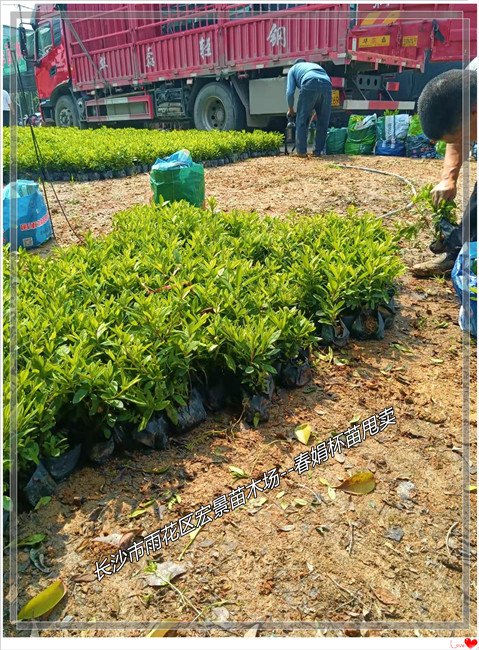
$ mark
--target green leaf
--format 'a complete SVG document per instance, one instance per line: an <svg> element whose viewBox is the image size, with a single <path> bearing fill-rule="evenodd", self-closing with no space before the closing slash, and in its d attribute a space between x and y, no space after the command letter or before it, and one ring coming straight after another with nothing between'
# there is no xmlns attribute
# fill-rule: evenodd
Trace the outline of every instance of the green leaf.
<svg viewBox="0 0 479 650"><path fill-rule="evenodd" d="M35 546L40 543L46 539L46 534L33 534L18 541L15 545L19 548L26 547ZM12 545L8 545L7 548L8 548ZM15 544L15 542L12 543Z"/></svg>
<svg viewBox="0 0 479 650"><path fill-rule="evenodd" d="M245 471L240 468L233 466L229 466L229 470L233 477L237 479L247 478L248 477Z"/></svg>
<svg viewBox="0 0 479 650"><path fill-rule="evenodd" d="M293 505L298 506L304 506L308 505L309 502L307 500L300 498L295 498L293 501Z"/></svg>
<svg viewBox="0 0 479 650"><path fill-rule="evenodd" d="M38 618L52 610L62 599L66 593L66 589L61 579L57 580L33 598L22 608L18 614L18 620L30 620Z"/></svg>
<svg viewBox="0 0 479 650"><path fill-rule="evenodd" d="M83 400L86 395L88 394L89 390L86 388L81 388L76 391L76 392L73 397L72 402L74 404L76 404Z"/></svg>
<svg viewBox="0 0 479 650"><path fill-rule="evenodd" d="M132 512L128 515L128 518L136 518L148 512L151 512L151 507L156 503L156 499L152 499L140 504L140 507Z"/></svg>
<svg viewBox="0 0 479 650"><path fill-rule="evenodd" d="M42 497L41 497L35 506L34 510L37 510L51 502L52 497L50 496L44 496Z"/></svg>

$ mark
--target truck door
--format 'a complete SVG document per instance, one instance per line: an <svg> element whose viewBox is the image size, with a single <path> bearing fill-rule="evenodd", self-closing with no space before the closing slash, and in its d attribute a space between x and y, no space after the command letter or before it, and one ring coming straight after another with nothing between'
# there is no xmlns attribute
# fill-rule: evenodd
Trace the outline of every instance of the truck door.
<svg viewBox="0 0 479 650"><path fill-rule="evenodd" d="M62 36L61 21L58 17L40 23L35 33L35 49L36 69L35 74L38 93L40 99L49 99L57 86L68 81L69 76Z"/></svg>

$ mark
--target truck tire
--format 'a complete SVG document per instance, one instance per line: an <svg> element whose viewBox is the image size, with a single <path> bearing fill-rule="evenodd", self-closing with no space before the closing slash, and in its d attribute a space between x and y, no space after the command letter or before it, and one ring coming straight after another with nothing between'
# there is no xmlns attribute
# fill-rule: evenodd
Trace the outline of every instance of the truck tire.
<svg viewBox="0 0 479 650"><path fill-rule="evenodd" d="M239 98L234 90L230 87L222 83L214 82L206 85L199 91L194 103L193 115L195 128L201 130L240 130L245 128L245 110Z"/></svg>
<svg viewBox="0 0 479 650"><path fill-rule="evenodd" d="M57 127L80 127L80 122L78 109L72 97L68 95L62 95L55 104L55 123Z"/></svg>

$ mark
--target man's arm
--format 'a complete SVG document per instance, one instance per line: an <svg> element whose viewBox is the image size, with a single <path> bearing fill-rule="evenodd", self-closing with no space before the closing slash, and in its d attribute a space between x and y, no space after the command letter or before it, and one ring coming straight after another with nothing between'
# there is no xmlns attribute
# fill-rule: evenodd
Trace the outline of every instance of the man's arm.
<svg viewBox="0 0 479 650"><path fill-rule="evenodd" d="M463 161L462 154L462 144L458 143L446 145L445 157L442 171L441 180L433 189L431 194L434 205L441 200L451 201L455 198L457 191L457 181Z"/></svg>
<svg viewBox="0 0 479 650"><path fill-rule="evenodd" d="M294 71L292 67L288 73L287 78L286 97L288 105L288 114L293 111L294 107L294 96L296 87L296 83L294 75Z"/></svg>

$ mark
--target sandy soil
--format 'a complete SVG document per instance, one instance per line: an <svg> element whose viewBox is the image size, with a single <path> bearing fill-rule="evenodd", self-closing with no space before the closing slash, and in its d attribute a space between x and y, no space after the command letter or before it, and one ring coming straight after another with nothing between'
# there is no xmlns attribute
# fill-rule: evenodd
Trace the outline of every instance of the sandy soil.
<svg viewBox="0 0 479 650"><path fill-rule="evenodd" d="M18 537L46 532L45 563L52 571L46 575L33 566L26 552L19 552L18 602L20 606L59 576L69 591L48 619L118 623L122 621L220 621L212 636L245 635L245 629L223 630L220 623L266 621L270 629L254 632L259 636L277 634L332 636L476 636L476 533L471 530L471 624L462 626L463 581L463 499L469 499L475 522L476 494L462 488L476 482L474 434L469 447L463 444L461 425L462 393L462 337L457 322L458 305L449 280L414 280L408 271L401 280L396 321L381 342L350 342L345 350L316 354L313 383L304 389L277 391L269 422L256 429L237 423L238 413L212 414L203 426L172 442L168 452L130 453L115 457L100 471L86 466L62 484L50 503L39 511L20 514ZM297 454L308 449L292 436L297 425L309 423L315 433L308 446L388 406L393 406L398 423L306 474L289 473L278 488L264 493L264 504L250 504L206 525L186 551L187 536L156 553L155 562L186 563L186 572L173 581L174 588L146 586L146 558L124 566L118 574L99 581L80 582L78 576L91 576L96 562L115 550L92 540L97 536L134 530L137 540L249 480L235 481L229 466L239 467L251 478L275 467L288 470ZM306 213L332 209L343 212L349 204L381 214L408 202L409 190L401 182L376 175L334 167L338 159L308 160L280 157L252 160L227 167L206 170L207 194L216 197L220 208L255 210L279 215L294 211ZM80 230L90 229L96 234L107 231L117 209L150 200L147 175L139 177L82 184L55 184L69 216ZM441 162L359 157L346 162L402 173L419 187L438 178ZM334 500L322 480L334 485L363 468L375 473L376 491L362 497L336 491ZM146 631L41 631L41 636L144 636ZM404 254L407 262L428 257L426 232ZM319 622L319 631L282 631L284 621ZM56 233L61 244L72 242L72 236L54 214ZM128 517L140 504L154 498L155 505L137 519ZM181 501L166 509L169 491L180 495ZM463 485L463 458L470 451L468 474ZM475 366L471 363L471 396L475 397ZM471 426L476 427L476 401L471 402ZM6 606L16 594L7 584ZM4 633L26 635L7 624ZM405 481L411 482L409 499L404 500ZM327 632L329 620L343 629ZM206 633L181 631L178 635L200 636ZM152 470L169 468L160 474Z"/></svg>
<svg viewBox="0 0 479 650"><path fill-rule="evenodd" d="M392 177L355 170L337 168L338 164L364 166L401 175L407 178L418 188L439 179L442 161L366 156L329 156L322 159L302 159L283 155L278 157L252 159L231 165L205 169L206 197L215 197L221 209L230 210L239 209L277 215L286 213L307 214L332 210L344 212L350 204L377 214L384 214L408 203L412 192L405 183ZM111 230L112 216L121 209L150 202L152 198L148 173L132 177L84 183L53 183L70 225L80 235L88 230L98 236ZM50 187L48 193L57 241L61 245L78 242L78 238L65 220ZM458 205L462 204L462 175L459 185ZM471 162L471 179L477 165ZM44 251L48 252L53 244L46 244Z"/></svg>

